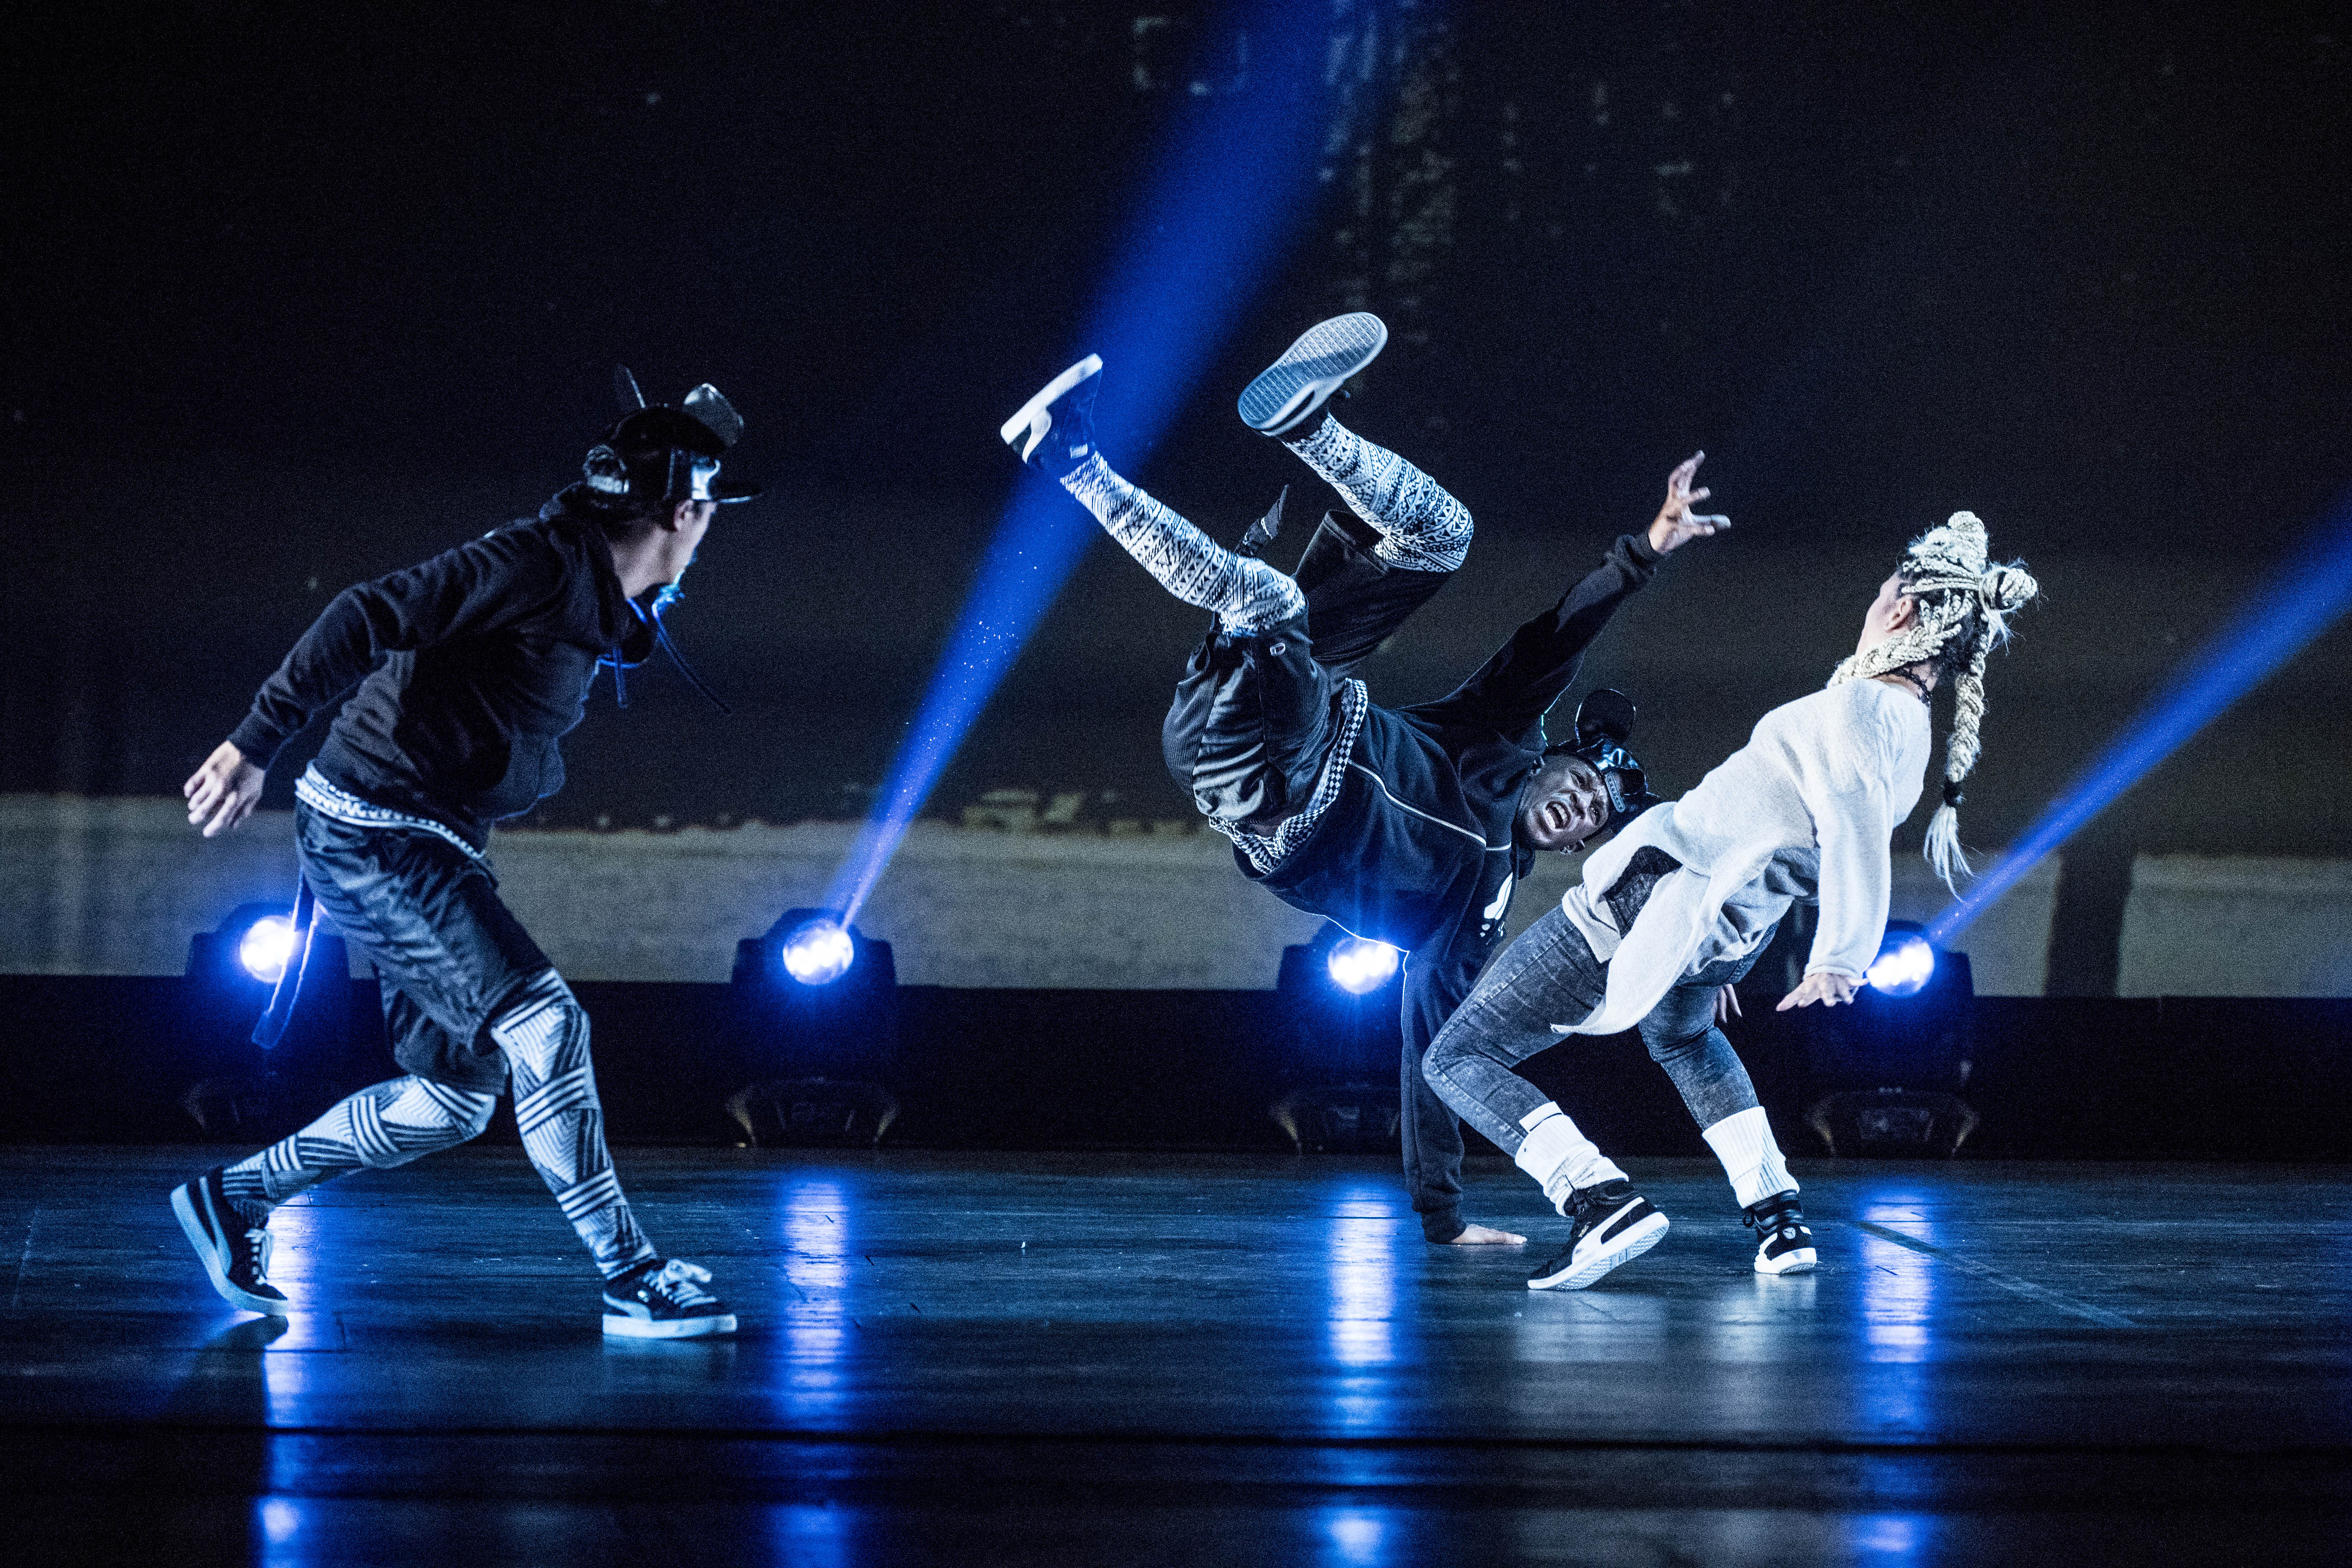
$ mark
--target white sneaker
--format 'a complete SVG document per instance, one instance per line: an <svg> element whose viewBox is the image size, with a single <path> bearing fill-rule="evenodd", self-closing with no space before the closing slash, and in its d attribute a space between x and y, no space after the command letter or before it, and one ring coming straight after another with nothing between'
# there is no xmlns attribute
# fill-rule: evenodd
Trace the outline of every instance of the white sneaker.
<svg viewBox="0 0 2352 1568"><path fill-rule="evenodd" d="M1089 354L1055 376L1000 426L1000 437L1008 446L1016 446L1024 464L1033 460L1055 479L1075 468L1094 451L1091 408L1103 363L1098 355Z"/></svg>
<svg viewBox="0 0 2352 1568"><path fill-rule="evenodd" d="M1354 312L1327 320L1307 330L1243 390L1236 405L1241 418L1251 428L1276 437L1299 428L1322 408L1345 382L1370 364L1385 345L1389 331L1380 318L1369 312Z"/></svg>
<svg viewBox="0 0 2352 1568"><path fill-rule="evenodd" d="M1669 1229L1669 1220L1621 1178L1593 1188L1578 1190L1573 1200L1575 1225L1568 1247L1540 1267L1528 1279L1529 1289L1583 1289L1653 1247Z"/></svg>

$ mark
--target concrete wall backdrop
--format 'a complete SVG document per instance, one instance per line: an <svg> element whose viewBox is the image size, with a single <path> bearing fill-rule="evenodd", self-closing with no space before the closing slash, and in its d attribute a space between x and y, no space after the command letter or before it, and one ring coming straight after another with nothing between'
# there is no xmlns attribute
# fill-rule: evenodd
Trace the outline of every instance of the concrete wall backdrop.
<svg viewBox="0 0 2352 1568"><path fill-rule="evenodd" d="M1225 842L1189 823L1135 824L1135 831L1011 831L924 822L911 835L858 922L866 934L892 941L903 982L960 987L1247 989L1272 986L1283 944L1310 939L1319 924L1251 887L1234 870ZM170 799L0 795L0 973L164 974L182 970L191 932L213 929L239 902L288 899L295 873L289 815L266 812L223 839L200 839ZM499 836L491 858L509 903L566 973L582 980L725 981L737 940L761 932L788 907L815 905L852 841L853 823L660 831L516 831ZM2123 924L2125 994L2338 995L2352 988L2339 934L2352 924L2352 868L2336 862L2143 858ZM2044 988L2059 866L2046 863L2026 877L1966 935L1980 993L2039 995ZM1896 856L1895 915L1924 920L1943 905L1944 891L1915 855ZM1547 856L1514 903L1514 931L1540 915L1576 873L1577 862Z"/></svg>

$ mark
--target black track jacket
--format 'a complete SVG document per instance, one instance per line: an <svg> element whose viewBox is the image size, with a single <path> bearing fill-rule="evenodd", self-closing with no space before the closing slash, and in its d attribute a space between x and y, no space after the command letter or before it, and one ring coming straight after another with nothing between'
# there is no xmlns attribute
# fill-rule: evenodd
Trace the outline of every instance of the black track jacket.
<svg viewBox="0 0 2352 1568"><path fill-rule="evenodd" d="M1601 567L1575 585L1553 609L1528 621L1454 692L1434 701L1397 709L1369 706L1349 760L1344 787L1305 841L1262 878L1236 853L1244 871L1293 906L1408 952L1408 1027L1423 1045L1471 986L1508 910L1512 892L1533 861L1533 851L1515 839L1515 816L1522 788L1542 758L1545 714L1572 683L1583 652L1622 601L1654 574L1659 557L1640 535L1624 535L1611 546Z"/></svg>

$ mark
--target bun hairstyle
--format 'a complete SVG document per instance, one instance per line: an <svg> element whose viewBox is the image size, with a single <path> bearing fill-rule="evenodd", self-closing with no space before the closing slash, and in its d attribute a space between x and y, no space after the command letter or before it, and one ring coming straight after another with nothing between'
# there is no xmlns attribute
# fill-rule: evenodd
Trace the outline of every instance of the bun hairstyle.
<svg viewBox="0 0 2352 1568"><path fill-rule="evenodd" d="M1942 798L1931 822L1923 854L1948 887L1956 889L1955 875L1970 873L1958 837L1958 808L1964 797L1959 787L1978 761L1984 701L1983 676L1990 653L2009 640L2008 616L2036 596L2039 585L2021 563L1989 563L1987 530L1973 513L1962 511L1910 542L1897 574L1904 592L1918 602L1917 620L1885 642L1841 662L1829 685L1881 676L1926 661L1951 679L1956 697L1953 722L1947 739Z"/></svg>

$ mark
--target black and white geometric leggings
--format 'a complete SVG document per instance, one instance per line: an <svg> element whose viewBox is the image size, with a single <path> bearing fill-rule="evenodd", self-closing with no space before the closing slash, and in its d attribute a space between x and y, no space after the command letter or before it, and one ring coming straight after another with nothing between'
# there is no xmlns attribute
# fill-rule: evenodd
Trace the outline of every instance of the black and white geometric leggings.
<svg viewBox="0 0 2352 1568"><path fill-rule="evenodd" d="M1228 633L1244 634L1267 628L1301 613L1305 598L1291 576L1270 563L1227 549L1111 468L1097 449L1060 481L1124 548L1178 599L1216 614ZM1374 553L1392 566L1449 574L1463 565L1475 531L1470 512L1431 477L1393 452L1363 439L1327 415L1309 433L1284 443L1339 493L1381 537Z"/></svg>
<svg viewBox="0 0 2352 1568"><path fill-rule="evenodd" d="M637 1226L611 1163L590 1056L590 1018L557 973L549 969L527 984L488 1028L508 1063L517 1120L528 1156L608 1279L655 1256L654 1248ZM260 1226L272 1207L321 1182L360 1168L388 1169L475 1138L488 1126L497 1096L409 1075L364 1089L341 1101L308 1126L224 1172L226 1194L245 1218Z"/></svg>

